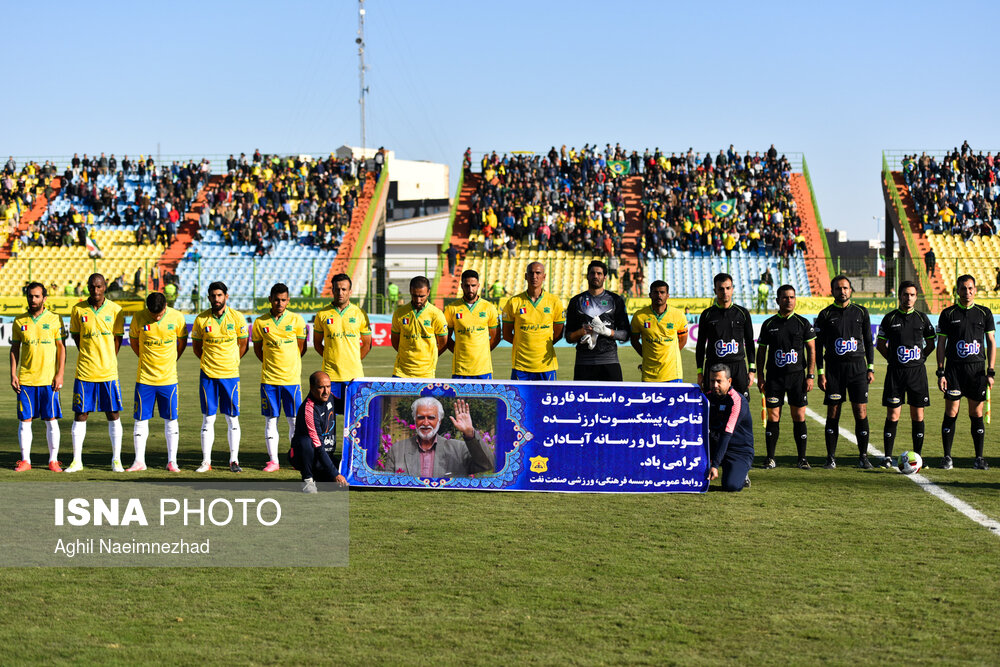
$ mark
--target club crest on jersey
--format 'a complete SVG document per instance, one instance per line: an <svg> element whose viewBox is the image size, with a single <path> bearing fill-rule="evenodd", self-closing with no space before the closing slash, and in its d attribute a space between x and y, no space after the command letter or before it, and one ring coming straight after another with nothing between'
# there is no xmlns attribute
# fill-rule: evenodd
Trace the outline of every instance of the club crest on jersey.
<svg viewBox="0 0 1000 667"><path fill-rule="evenodd" d="M956 352L960 358L966 358L966 357L980 354L981 350L981 345L978 340L970 341L963 341L959 340L956 345Z"/></svg>
<svg viewBox="0 0 1000 667"><path fill-rule="evenodd" d="M834 343L834 350L837 355L844 355L851 352L856 352L858 349L858 341L853 337L848 339L838 338Z"/></svg>
<svg viewBox="0 0 1000 667"><path fill-rule="evenodd" d="M736 340L724 341L720 340L716 342L715 347L716 357L722 357L737 354L739 351L739 344Z"/></svg>
<svg viewBox="0 0 1000 667"><path fill-rule="evenodd" d="M900 346L897 349L897 357L900 363L906 363L912 361L917 361L921 359L922 353L921 348L917 346L910 347Z"/></svg>
<svg viewBox="0 0 1000 667"><path fill-rule="evenodd" d="M785 351L778 349L775 352L775 365L778 367L783 367L787 365L792 365L798 363L798 351L796 350Z"/></svg>

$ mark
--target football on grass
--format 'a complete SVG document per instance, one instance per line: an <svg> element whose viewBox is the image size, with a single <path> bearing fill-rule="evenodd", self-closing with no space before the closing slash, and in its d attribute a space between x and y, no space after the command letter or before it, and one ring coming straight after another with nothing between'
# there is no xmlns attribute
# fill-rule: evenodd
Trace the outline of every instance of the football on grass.
<svg viewBox="0 0 1000 667"><path fill-rule="evenodd" d="M922 468L923 462L921 456L915 452L911 451L906 451L899 455L898 464L899 470L904 474L913 474L918 472Z"/></svg>

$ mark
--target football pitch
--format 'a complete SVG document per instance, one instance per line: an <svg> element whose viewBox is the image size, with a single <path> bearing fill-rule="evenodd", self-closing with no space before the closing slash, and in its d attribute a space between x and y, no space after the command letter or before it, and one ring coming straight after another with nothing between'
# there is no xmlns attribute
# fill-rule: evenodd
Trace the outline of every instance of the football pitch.
<svg viewBox="0 0 1000 667"><path fill-rule="evenodd" d="M1000 536L963 515L894 470L856 470L857 447L842 437L836 470L820 469L825 453L822 424L809 419L810 471L797 470L787 408L778 449L778 469L751 471L752 487L742 493L605 495L357 490L350 492L350 566L341 568L11 568L0 570L0 663L141 663L622 664L1000 662L995 633L1000 611ZM1000 519L1000 450L994 425L986 427L988 471L972 470L972 444L964 404L954 448L955 470L940 471L941 394L933 388L924 450L930 482L993 519ZM225 434L218 423L212 473L195 475L200 459L197 360L189 349L180 361L180 474L167 474L162 422L154 417L147 449L148 471L126 479L186 480L227 479ZM110 449L103 415L91 415L82 473L56 476L45 469L45 433L35 424L32 472L13 473L18 454L14 393L8 388L0 397L0 482L123 479L109 470ZM251 351L243 360L241 480L264 479L263 420L257 410L259 366ZM123 394L124 464L130 465L135 356L125 348L119 355ZM880 405L884 364L880 364L870 393L872 445L879 448L885 411ZM392 349L375 348L364 365L369 376L391 375ZM759 395L754 387L751 397L759 466L764 458ZM910 448L910 417L904 408L895 452ZM621 348L625 379L638 381L637 355ZM494 352L495 375L509 377L509 348ZM559 347L561 380L572 377L573 350ZM62 403L68 412L75 351L70 347ZM67 465L71 456L68 416L62 420L61 459ZM312 349L303 361L304 377L320 365ZM694 354L684 353L685 378L695 378ZM822 394L814 389L810 408L822 415ZM445 354L437 376L449 377L451 357ZM298 480L297 472L283 467L277 478ZM853 419L845 414L840 426L853 431ZM288 448L282 423L280 452ZM16 517L17 504L2 509Z"/></svg>

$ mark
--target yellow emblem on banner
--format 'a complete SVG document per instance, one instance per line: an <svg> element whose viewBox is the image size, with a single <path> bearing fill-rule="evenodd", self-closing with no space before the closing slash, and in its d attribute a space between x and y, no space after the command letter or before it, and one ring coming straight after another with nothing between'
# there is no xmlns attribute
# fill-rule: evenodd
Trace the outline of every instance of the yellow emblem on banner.
<svg viewBox="0 0 1000 667"><path fill-rule="evenodd" d="M547 471L547 463L549 459L540 455L538 456L529 458L531 472L538 473L542 473Z"/></svg>

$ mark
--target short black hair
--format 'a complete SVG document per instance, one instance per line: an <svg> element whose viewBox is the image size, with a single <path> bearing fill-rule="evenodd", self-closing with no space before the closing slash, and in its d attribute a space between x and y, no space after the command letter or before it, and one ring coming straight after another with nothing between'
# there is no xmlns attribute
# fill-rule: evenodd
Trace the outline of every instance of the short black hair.
<svg viewBox="0 0 1000 667"><path fill-rule="evenodd" d="M969 274L963 274L957 278L956 283L956 287L960 286L964 283L970 281L975 285L976 285L975 277Z"/></svg>
<svg viewBox="0 0 1000 667"><path fill-rule="evenodd" d="M409 286L409 290L424 288L430 289L430 282L428 278L424 276L419 275L414 277L410 281Z"/></svg>
<svg viewBox="0 0 1000 667"><path fill-rule="evenodd" d="M349 287L353 288L353 283L350 277L345 273L338 273L332 277L330 283L332 287L339 282L346 281L349 283Z"/></svg>
<svg viewBox="0 0 1000 667"><path fill-rule="evenodd" d="M649 288L650 292L654 291L656 289L662 287L666 288L667 293L669 294L669 284L662 280L655 280L650 284Z"/></svg>
<svg viewBox="0 0 1000 667"><path fill-rule="evenodd" d="M914 282L909 280L901 282L898 287L900 293L906 289L911 287L915 289L919 294L919 290Z"/></svg>
<svg viewBox="0 0 1000 667"><path fill-rule="evenodd" d="M208 287L207 294L217 290L222 292L224 294L228 295L228 289L225 283L221 281L213 281Z"/></svg>
<svg viewBox="0 0 1000 667"><path fill-rule="evenodd" d="M728 365L720 362L721 363L716 363L709 367L708 370L709 375L719 372L723 372L726 377L732 379L732 371Z"/></svg>
<svg viewBox="0 0 1000 667"><path fill-rule="evenodd" d="M784 284L779 287L776 292L776 298L781 298L782 292L791 290L789 291L795 292L795 287L789 284Z"/></svg>
<svg viewBox="0 0 1000 667"><path fill-rule="evenodd" d="M735 285L735 281L731 275L727 273L719 273L714 276L713 281L713 287L716 287L728 280Z"/></svg>
<svg viewBox="0 0 1000 667"><path fill-rule="evenodd" d="M476 270L468 269L462 272L461 281L464 282L468 278L473 278L477 280L481 280L479 274Z"/></svg>
<svg viewBox="0 0 1000 667"><path fill-rule="evenodd" d="M836 276L831 280L831 290L833 290L838 282L842 280L846 280L853 291L853 285L850 280L845 274L840 274Z"/></svg>
<svg viewBox="0 0 1000 667"><path fill-rule="evenodd" d="M272 286L270 290L269 297L273 298L274 297L281 294L289 294L289 289L287 285L283 283L277 283Z"/></svg>
<svg viewBox="0 0 1000 667"><path fill-rule="evenodd" d="M44 284L34 281L30 282L25 286L24 291L25 294L36 288L41 288L43 297L47 297L47 289Z"/></svg>
<svg viewBox="0 0 1000 667"><path fill-rule="evenodd" d="M146 299L146 304L147 308L151 313L156 314L163 312L167 303L165 295L160 292L151 292Z"/></svg>
<svg viewBox="0 0 1000 667"><path fill-rule="evenodd" d="M588 265L587 270L587 274L589 274L591 269L597 267L601 268L605 276L607 276L609 272L609 269L606 263L600 260L595 259L591 261Z"/></svg>

